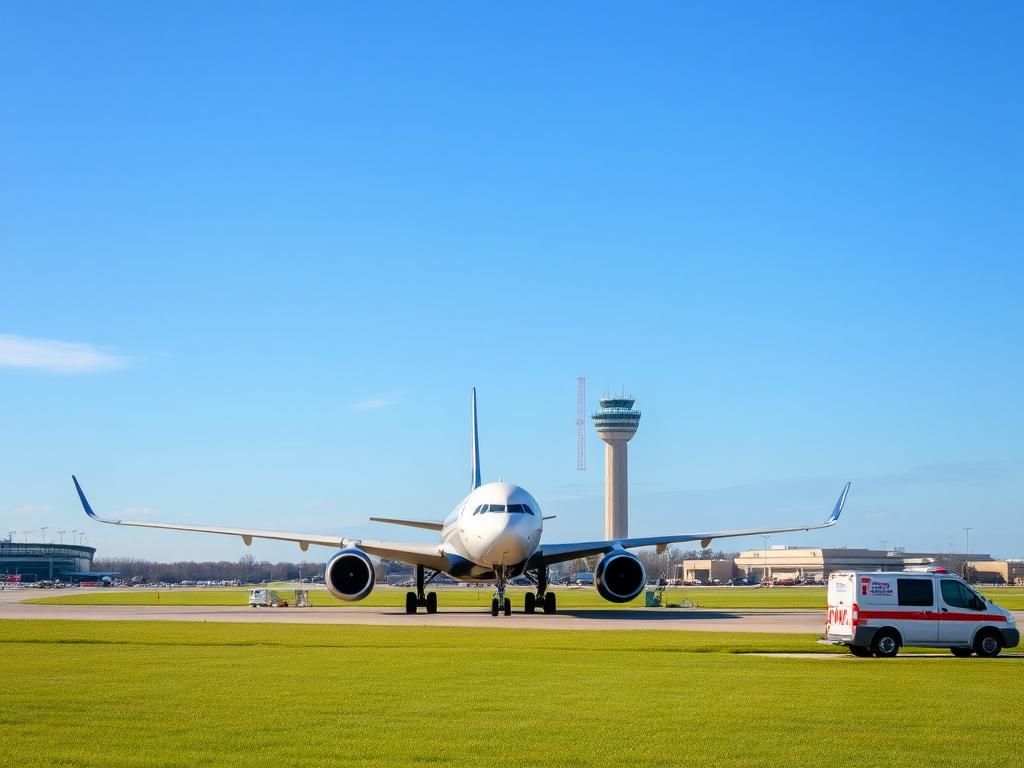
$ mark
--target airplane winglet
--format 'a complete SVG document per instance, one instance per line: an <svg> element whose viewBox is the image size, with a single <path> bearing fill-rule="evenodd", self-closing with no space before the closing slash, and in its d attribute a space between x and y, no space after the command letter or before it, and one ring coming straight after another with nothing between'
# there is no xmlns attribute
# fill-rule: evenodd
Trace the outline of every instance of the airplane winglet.
<svg viewBox="0 0 1024 768"><path fill-rule="evenodd" d="M91 507L76 477L72 474L72 478L78 495L85 512L91 518L95 520L100 520Z"/></svg>
<svg viewBox="0 0 1024 768"><path fill-rule="evenodd" d="M851 483L847 482L842 491L832 512L825 523L828 525L834 525L838 520L845 504L847 496L851 487Z"/></svg>

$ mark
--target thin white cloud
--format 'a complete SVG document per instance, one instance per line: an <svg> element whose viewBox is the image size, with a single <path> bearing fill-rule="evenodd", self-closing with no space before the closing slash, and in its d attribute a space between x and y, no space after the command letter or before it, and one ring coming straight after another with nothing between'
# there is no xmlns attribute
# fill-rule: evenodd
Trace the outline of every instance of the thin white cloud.
<svg viewBox="0 0 1024 768"><path fill-rule="evenodd" d="M60 373L89 373L116 369L127 366L129 359L105 352L89 344L23 337L10 334L0 334L0 367L41 370Z"/></svg>
<svg viewBox="0 0 1024 768"><path fill-rule="evenodd" d="M377 410L395 405L401 398L397 395L379 395L370 397L350 405L350 410L359 411L366 411Z"/></svg>
<svg viewBox="0 0 1024 768"><path fill-rule="evenodd" d="M52 509L51 505L29 504L23 504L14 507L14 513L19 516L42 515L50 513Z"/></svg>
<svg viewBox="0 0 1024 768"><path fill-rule="evenodd" d="M113 518L118 520L151 519L160 517L159 511L149 507L138 507L134 508L127 508L117 511L113 514Z"/></svg>

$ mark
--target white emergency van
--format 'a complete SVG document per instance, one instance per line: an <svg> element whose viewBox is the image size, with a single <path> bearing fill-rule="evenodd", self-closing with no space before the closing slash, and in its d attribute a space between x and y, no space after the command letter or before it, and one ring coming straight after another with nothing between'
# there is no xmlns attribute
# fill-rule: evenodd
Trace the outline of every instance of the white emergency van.
<svg viewBox="0 0 1024 768"><path fill-rule="evenodd" d="M939 567L929 572L835 572L830 575L828 583L828 610L823 642L846 645L855 656L895 657L902 646L946 647L957 657L966 657L974 653L981 657L994 657L1004 648L1017 647L1020 637L1013 615L977 593L960 578Z"/></svg>

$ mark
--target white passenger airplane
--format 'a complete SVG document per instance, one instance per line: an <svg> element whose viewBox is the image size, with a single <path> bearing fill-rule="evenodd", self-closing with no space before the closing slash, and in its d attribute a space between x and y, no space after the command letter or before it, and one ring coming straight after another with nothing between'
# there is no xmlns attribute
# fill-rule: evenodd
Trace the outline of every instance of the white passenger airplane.
<svg viewBox="0 0 1024 768"><path fill-rule="evenodd" d="M440 573L461 581L494 583L497 589L491 604L491 615L511 615L511 600L505 596L507 580L525 574L537 587L525 596L525 613L533 613L538 607L548 614L556 612L556 594L548 589L548 565L600 554L593 581L600 596L612 602L627 602L637 597L646 584L646 572L640 560L629 549L655 546L660 554L671 543L700 541L703 549L714 539L820 529L836 525L851 485L846 483L831 514L822 524L777 528L724 531L542 545L543 517L537 500L522 487L502 482L481 484L475 388L472 395L471 491L442 522L372 517L373 521L439 531L441 543L423 544L379 541L324 535L140 521L104 519L95 514L75 476L71 476L86 514L96 521L111 524L239 536L247 546L256 538L296 542L304 552L312 544L341 549L327 563L324 580L329 591L341 601L358 601L368 596L374 587L374 568L369 555L400 561L416 566L416 591L406 594L406 613L416 613L419 606L429 613L437 612L437 592L425 592L426 586Z"/></svg>

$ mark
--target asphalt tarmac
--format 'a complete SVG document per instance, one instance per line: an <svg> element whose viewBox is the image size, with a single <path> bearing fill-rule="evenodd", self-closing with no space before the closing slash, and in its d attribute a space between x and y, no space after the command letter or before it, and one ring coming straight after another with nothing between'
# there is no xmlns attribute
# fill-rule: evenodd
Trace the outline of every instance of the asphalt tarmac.
<svg viewBox="0 0 1024 768"><path fill-rule="evenodd" d="M438 613L407 615L402 609L349 607L285 608L267 608L200 606L33 605L21 602L41 595L35 590L10 590L0 592L0 619L38 619L120 621L126 620L245 623L252 622L295 624L346 624L388 626L478 627L516 629L707 631L769 633L822 634L826 612L820 610L722 610L653 608L649 609L565 610L552 615L515 613L510 616L493 617L486 611L468 608L440 609ZM1024 612L1014 612L1018 623L1024 623Z"/></svg>
<svg viewBox="0 0 1024 768"><path fill-rule="evenodd" d="M510 616L492 617L488 612L473 608L441 609L435 614L406 615L402 609L349 607L269 608L192 606L33 605L21 601L41 596L36 590L8 590L0 593L0 619L42 619L108 621L141 620L243 623L254 622L309 624L350 624L396 626L434 626L536 629L619 630L625 629L810 633L823 631L824 611L788 610L733 611L697 609L652 609L566 610L552 615L515 613Z"/></svg>

